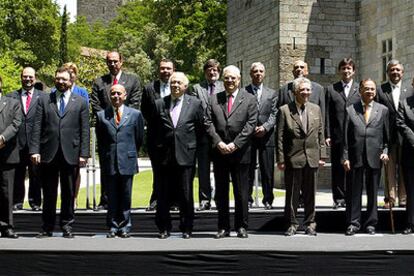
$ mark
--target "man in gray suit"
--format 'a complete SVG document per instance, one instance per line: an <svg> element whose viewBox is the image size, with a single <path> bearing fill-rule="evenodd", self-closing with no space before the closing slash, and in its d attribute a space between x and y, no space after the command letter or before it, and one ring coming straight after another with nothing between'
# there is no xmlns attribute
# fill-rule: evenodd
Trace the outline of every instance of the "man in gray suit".
<svg viewBox="0 0 414 276"><path fill-rule="evenodd" d="M257 121L257 125L254 132L252 141L251 160L249 171L249 206L254 202L252 197L255 174L257 155L258 151L260 169L262 193L263 193L263 198L262 202L265 209L271 209L274 198L273 192L274 182L274 158L275 138L274 131L276 122L277 106L277 95L276 91L263 85L263 83L265 76L265 68L263 64L259 62L256 62L251 65L250 72L252 83L244 88L250 93L256 97L259 111Z"/></svg>
<svg viewBox="0 0 414 276"><path fill-rule="evenodd" d="M110 93L111 106L97 113L97 123L96 127L97 137L100 146L98 149L100 155L105 156L102 169L108 178L107 183L108 206L107 219L107 225L110 230L106 237L113 238L117 235L122 238L128 238L132 224L130 215L131 203L131 197L133 178L138 171L138 165L137 161L139 149L142 144L144 128L143 118L140 111L125 106L124 102L127 96L125 89L122 85L119 84L112 86Z"/></svg>
<svg viewBox="0 0 414 276"><path fill-rule="evenodd" d="M183 72L174 72L170 78L171 88L171 95L170 95L155 101L155 109L154 120L158 129L158 137L155 137L161 163L160 170L160 185L158 188L156 216L156 223L159 229L159 238L162 239L168 238L172 227L169 209L174 199L173 195L178 195L178 199L180 215L180 228L183 238L187 239L191 237L193 226L194 209L193 192L193 182L197 143L204 127L204 114L201 102L198 98L185 94L189 81Z"/></svg>
<svg viewBox="0 0 414 276"><path fill-rule="evenodd" d="M30 67L25 67L21 73L21 80L22 88L12 92L6 96L13 98L19 102L21 107L20 111L22 114L22 123L20 126L18 134L18 140L20 161L15 171L13 209L16 210L21 210L23 207L23 203L25 196L25 185L26 169L28 170L29 180L28 201L33 211L40 211L42 200L40 176L39 167L33 164L30 159L29 150L29 141L30 143L35 117L37 104L39 98L45 96L44 92L35 88L34 86L36 82L36 73L34 69Z"/></svg>
<svg viewBox="0 0 414 276"><path fill-rule="evenodd" d="M277 143L276 160L278 168L285 171L286 200L285 207L285 214L288 224L288 228L284 235L288 236L292 236L296 234L298 226L297 215L297 211L300 191L302 192L304 203L305 213L304 220L305 234L312 236L316 236L315 207L315 197L317 182L317 175L318 167L325 165L323 159L326 159L323 119L320 108L309 101L312 91L312 86L311 81L303 77L299 77L293 81L292 85L295 97L295 101L280 107L277 122Z"/></svg>
<svg viewBox="0 0 414 276"><path fill-rule="evenodd" d="M33 163L40 166L44 200L43 199L42 231L37 237L42 238L51 236L55 225L56 213L57 191L60 181L61 199L60 226L63 231L63 238L73 238L72 227L74 220L74 199L77 167L85 166L89 155L90 140L89 133L89 108L84 98L71 92L70 88L72 84L69 68L62 67L56 70L55 77L56 91L39 99L29 149Z"/></svg>
<svg viewBox="0 0 414 276"><path fill-rule="evenodd" d="M120 84L125 87L127 95L124 104L132 108L139 109L141 105L141 99L142 93L139 79L135 75L126 73L122 70L123 60L122 56L119 52L111 51L106 55L106 63L108 67L109 73L97 78L93 83L90 101L93 113L96 117L97 112L105 109L111 106L111 103L109 93L112 86L116 84ZM105 181L107 178L101 169L101 191L100 202L97 208L99 210L107 208L106 185ZM99 160L102 167L102 161L101 155Z"/></svg>
<svg viewBox="0 0 414 276"><path fill-rule="evenodd" d="M211 207L211 197L212 191L210 179L210 169L211 155L210 140L207 134L205 133L201 137L200 143L197 146L197 159L199 183L199 199L200 203L198 211L209 210ZM204 111L206 111L210 96L218 93L224 91L223 82L219 80L221 71L220 64L216 59L209 59L204 65L203 69L204 69L205 80L193 86L191 93L201 100Z"/></svg>
<svg viewBox="0 0 414 276"><path fill-rule="evenodd" d="M17 100L4 96L2 92L2 80L0 75L0 227L1 237L17 239L18 235L13 231L13 214L12 210L13 202L13 183L15 168L19 161L19 150L18 146L17 135L22 119L19 102Z"/></svg>
<svg viewBox="0 0 414 276"><path fill-rule="evenodd" d="M225 91L216 94L210 97L210 103L207 110L207 131L211 139L213 150L212 157L214 168L214 174L216 186L216 193L215 200L218 211L218 231L214 238L221 238L228 237L230 233L229 200L229 193L230 175L232 180L233 186L235 205L235 218L234 222L238 237L243 238L247 238L248 216L248 170L251 158L251 137L255 129L257 122L258 110L256 98L252 95L239 87L241 77L240 70L235 66L231 65L224 68L223 73Z"/></svg>
<svg viewBox="0 0 414 276"><path fill-rule="evenodd" d="M398 205L403 208L406 204L406 194L404 180L402 176L401 150L402 138L397 130L396 121L399 102L414 94L408 83L404 84L402 80L404 73L404 66L397 60L392 59L387 65L388 82L383 83L377 90L377 101L387 107L389 112L389 160L385 166L386 179L385 184L385 189L384 208L389 208L394 205L398 201Z"/></svg>
<svg viewBox="0 0 414 276"><path fill-rule="evenodd" d="M376 94L376 85L374 81L369 78L360 82L360 87L361 101L354 104L348 107L345 121L344 132L344 146L342 159L345 171L350 172L350 181L347 182L346 208L347 226L346 235L354 235L361 227L361 202L363 183L365 182L368 200L367 209L367 219L364 226L364 230L370 234L375 234L375 228L378 221L377 208L377 192L380 180L382 162L388 162L388 143L389 139L388 128L388 108L374 101Z"/></svg>

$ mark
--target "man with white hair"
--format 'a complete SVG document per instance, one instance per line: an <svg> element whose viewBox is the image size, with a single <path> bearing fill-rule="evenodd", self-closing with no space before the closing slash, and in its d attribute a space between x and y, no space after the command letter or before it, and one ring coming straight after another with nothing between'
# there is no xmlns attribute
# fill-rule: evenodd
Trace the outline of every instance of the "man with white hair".
<svg viewBox="0 0 414 276"><path fill-rule="evenodd" d="M232 180L233 186L235 205L235 227L238 238L247 238L248 216L248 172L251 156L251 137L256 127L258 111L256 99L255 97L243 89L239 89L240 79L241 78L240 71L236 66L231 65L224 68L223 72L224 86L225 90L211 96L207 111L207 131L212 141L213 152L212 157L214 168L214 174L216 186L216 195L215 200L217 207L219 216L218 221L218 231L214 238L218 239L230 236L229 199L229 191L230 175Z"/></svg>

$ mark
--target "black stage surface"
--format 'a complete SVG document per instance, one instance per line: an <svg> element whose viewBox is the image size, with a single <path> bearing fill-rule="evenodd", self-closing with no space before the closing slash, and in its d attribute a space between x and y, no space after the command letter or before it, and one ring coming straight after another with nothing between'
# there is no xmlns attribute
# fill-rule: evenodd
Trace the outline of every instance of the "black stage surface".
<svg viewBox="0 0 414 276"><path fill-rule="evenodd" d="M40 226L40 213L22 211L15 213L16 230L22 235L18 240L0 239L0 275L56 275L60 274L83 275L210 275L214 274L233 275L272 275L276 274L341 275L412 275L414 270L414 235L390 234L389 229L389 212L384 210L380 211L379 233L375 235L360 234L350 237L343 235L345 214L344 210L333 210L329 208L317 208L318 236L310 237L301 233L293 237L284 237L283 210L278 208L268 211L253 209L250 214L250 230L248 239L238 239L233 231L232 237L219 240L212 239L216 229L216 211L196 212L194 237L189 240L182 240L180 233L174 232L168 240L157 240L157 231L154 225L154 213L136 209L133 213L134 230L130 239L106 239L105 212L77 211L77 220L74 228L76 236L73 240L61 238L61 233L56 232L52 238L38 239L34 237ZM394 214L396 225L399 230L403 227L404 213L402 209L395 209Z"/></svg>

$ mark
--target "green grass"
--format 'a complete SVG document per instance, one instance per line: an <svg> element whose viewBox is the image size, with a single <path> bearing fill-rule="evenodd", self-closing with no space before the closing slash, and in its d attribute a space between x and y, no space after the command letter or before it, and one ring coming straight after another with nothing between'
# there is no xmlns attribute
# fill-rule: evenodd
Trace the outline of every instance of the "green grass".
<svg viewBox="0 0 414 276"><path fill-rule="evenodd" d="M152 191L152 171L144 171L134 176L132 196L132 208L140 208L148 206L149 201ZM77 208L82 209L86 208L86 188L80 188L77 203ZM194 181L193 192L194 190L194 200L196 207L199 201L198 192L198 178L196 177ZM96 204L99 204L100 186L99 183L96 187ZM89 187L90 208L94 202L92 201L93 195L93 187ZM274 192L275 197L279 197L284 196L284 193L279 191ZM230 200L234 200L233 194L232 185L230 188ZM29 208L28 202L25 202L25 208ZM58 196L58 209L60 206L60 199ZM263 197L260 192L259 198Z"/></svg>

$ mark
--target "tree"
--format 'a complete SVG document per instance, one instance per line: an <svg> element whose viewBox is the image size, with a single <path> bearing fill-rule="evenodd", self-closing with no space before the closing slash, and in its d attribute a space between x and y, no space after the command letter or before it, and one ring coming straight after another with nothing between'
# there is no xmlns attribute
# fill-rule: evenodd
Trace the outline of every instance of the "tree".
<svg viewBox="0 0 414 276"><path fill-rule="evenodd" d="M61 23L60 42L60 46L59 50L60 58L60 65L62 65L67 62L68 62L68 58L67 39L67 26L68 18L66 6L65 4L61 19Z"/></svg>
<svg viewBox="0 0 414 276"><path fill-rule="evenodd" d="M1 55L0 56L0 77L1 75L3 81L2 84L3 88L2 86L3 93L7 93L17 89L21 86L20 75L20 73L22 69L19 65L15 63L10 52L7 52Z"/></svg>

